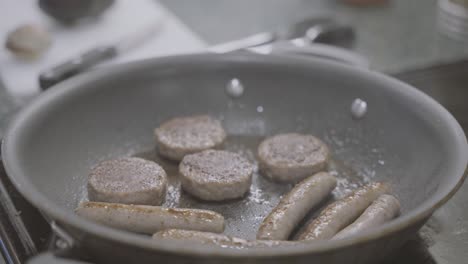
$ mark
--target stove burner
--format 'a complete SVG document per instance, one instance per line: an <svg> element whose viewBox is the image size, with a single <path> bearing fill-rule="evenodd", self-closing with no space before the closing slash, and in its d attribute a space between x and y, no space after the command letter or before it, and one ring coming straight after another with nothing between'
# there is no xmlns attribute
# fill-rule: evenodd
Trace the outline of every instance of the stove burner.
<svg viewBox="0 0 468 264"><path fill-rule="evenodd" d="M50 248L50 242L52 238L52 234L50 226L38 210L23 198L14 187L7 176L0 158L0 249L3 257L6 263L23 263L30 257Z"/></svg>

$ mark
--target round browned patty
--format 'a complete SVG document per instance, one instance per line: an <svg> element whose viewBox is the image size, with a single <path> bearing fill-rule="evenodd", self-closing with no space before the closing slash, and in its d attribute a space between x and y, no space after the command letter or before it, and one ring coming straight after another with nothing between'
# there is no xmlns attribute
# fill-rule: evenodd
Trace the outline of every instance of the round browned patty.
<svg viewBox="0 0 468 264"><path fill-rule="evenodd" d="M259 167L263 175L275 181L288 182L297 182L324 169L329 159L330 153L328 147L320 140L314 136L294 133L281 134L266 138L258 147Z"/></svg>
<svg viewBox="0 0 468 264"><path fill-rule="evenodd" d="M183 189L194 196L203 200L214 201L218 201L242 197L249 189L251 184L253 170L253 166L249 161L238 154L230 152L218 150L205 150L205 151L185 156L179 166L179 171L181 175L181 184Z"/></svg>
<svg viewBox="0 0 468 264"><path fill-rule="evenodd" d="M218 147L223 144L226 137L226 134L220 122L207 115L200 115L196 116L174 118L162 123L155 131L155 135L159 151L161 155L173 160L180 161L185 155L194 153L209 149Z"/></svg>
<svg viewBox="0 0 468 264"><path fill-rule="evenodd" d="M167 176L163 168L154 162L138 158L131 157L105 161L100 163L91 170L88 181L88 196L91 201L130 204L153 205L160 205L164 201L167 187Z"/></svg>

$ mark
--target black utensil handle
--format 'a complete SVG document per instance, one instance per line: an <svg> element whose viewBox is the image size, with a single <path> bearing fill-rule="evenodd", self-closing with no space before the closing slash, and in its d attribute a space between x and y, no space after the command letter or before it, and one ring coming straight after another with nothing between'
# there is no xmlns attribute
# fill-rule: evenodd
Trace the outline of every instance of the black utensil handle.
<svg viewBox="0 0 468 264"><path fill-rule="evenodd" d="M115 48L108 46L103 47L98 47L90 50L80 55L41 73L39 76L39 84L42 90L45 90L58 83L79 73L84 71L90 67L95 65L103 61L111 58L115 56L116 52Z"/></svg>

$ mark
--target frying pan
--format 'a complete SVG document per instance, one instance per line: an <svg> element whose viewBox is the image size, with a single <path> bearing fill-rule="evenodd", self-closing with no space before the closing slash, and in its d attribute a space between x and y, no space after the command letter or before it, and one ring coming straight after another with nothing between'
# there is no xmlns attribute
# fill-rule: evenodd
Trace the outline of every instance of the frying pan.
<svg viewBox="0 0 468 264"><path fill-rule="evenodd" d="M405 84L381 74L319 59L235 52L227 54L199 54L153 59L106 68L67 80L46 92L20 113L8 130L2 149L6 171L17 189L67 234L72 242L97 262L130 263L137 260L142 263L276 263L366 263L382 259L400 247L410 235L414 234L435 210L449 199L461 185L466 175L468 152L466 137L456 120L441 106L428 96ZM167 118L202 113L211 114L221 120L230 137L225 148L241 153L254 162L256 145L265 136L283 132L311 133L323 139L331 148L334 157L329 169L340 179L332 200L341 197L352 189L369 181L385 181L391 184L402 205L402 215L392 222L347 239L307 243L303 245L274 248L251 248L242 250L193 244L182 241L163 241L102 226L76 216L72 210L86 197L86 181L89 168L101 160L124 156L136 155L161 162L168 172L171 185L165 205L211 209L224 215L228 224L224 233L253 239L259 223L291 186L270 182L258 174L254 175L254 183L247 198L226 203L202 203L179 191L175 165L157 158L152 130ZM239 79L246 89L241 97L233 98L226 93L225 85L233 78ZM357 119L350 114L350 106L357 97L366 101L369 109L363 118Z"/></svg>

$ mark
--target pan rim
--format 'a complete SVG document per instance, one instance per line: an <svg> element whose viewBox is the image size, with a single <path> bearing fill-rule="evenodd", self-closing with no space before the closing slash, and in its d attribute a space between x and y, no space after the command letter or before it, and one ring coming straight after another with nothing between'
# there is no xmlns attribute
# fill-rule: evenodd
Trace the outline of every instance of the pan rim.
<svg viewBox="0 0 468 264"><path fill-rule="evenodd" d="M163 251L168 253L183 254L189 256L230 257L234 258L249 257L274 257L322 253L371 241L404 229L422 221L454 195L461 186L468 175L467 163L468 159L468 146L464 132L453 116L441 105L424 93L402 82L380 73L370 71L320 59L306 59L287 57L276 55L260 55L240 52L227 54L202 54L180 55L151 59L112 66L102 70L75 77L46 92L19 113L7 131L2 148L2 155L6 172L14 185L32 204L60 223L64 223L78 230L112 241L149 250ZM195 245L182 241L161 241L155 240L148 244L148 238L100 225L77 216L71 211L56 205L36 188L23 172L17 158L19 157L15 147L18 142L21 129L33 113L48 103L68 94L77 91L80 83L98 79L125 70L129 67L136 67L182 61L206 61L231 62L240 61L249 62L253 58L260 62L277 63L281 64L288 60L300 65L306 65L312 61L318 61L325 66L368 76L393 85L409 96L418 98L438 109L445 122L449 123L459 147L457 151L460 158L460 165L455 170L458 178L449 183L450 186L443 190L440 194L432 196L417 207L399 218L383 226L346 239L305 243L294 247L254 248L239 250L228 248L220 248L207 245Z"/></svg>

